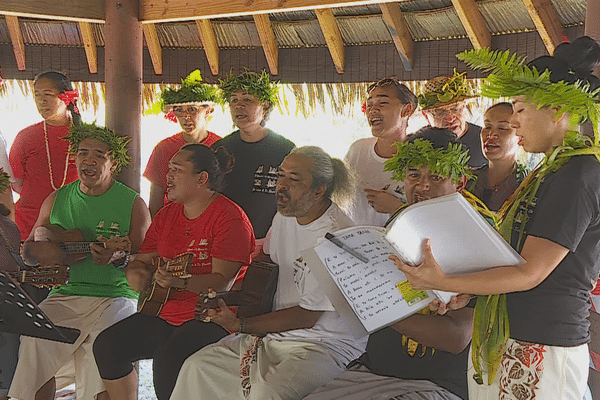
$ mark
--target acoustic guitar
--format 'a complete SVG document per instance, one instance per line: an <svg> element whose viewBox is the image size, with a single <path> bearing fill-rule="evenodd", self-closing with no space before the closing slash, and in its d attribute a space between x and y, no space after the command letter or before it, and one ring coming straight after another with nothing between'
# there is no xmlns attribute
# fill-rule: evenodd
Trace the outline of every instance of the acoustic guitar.
<svg viewBox="0 0 600 400"><path fill-rule="evenodd" d="M18 283L27 283L37 287L46 288L52 288L58 286L67 284L69 276L69 267L56 265L57 266L39 267L30 270L3 272L8 275Z"/></svg>
<svg viewBox="0 0 600 400"><path fill-rule="evenodd" d="M164 288L157 283L153 277L147 289L140 296L140 313L152 316L158 316L169 297L173 288ZM155 259L156 267L172 273L174 276L185 279L191 277L187 270L193 259L194 255L191 253L184 253L172 259L166 259L159 258Z"/></svg>
<svg viewBox="0 0 600 400"><path fill-rule="evenodd" d="M28 244L33 255L40 256L44 254L39 254L40 250L36 252L36 242L54 242L62 252L62 259L56 260L52 260L53 264L64 265L72 265L80 261L84 260L91 251L91 244L96 244L104 247L104 248L113 250L113 252L123 252L123 256L131 252L131 242L128 236L120 237L114 236L110 238L105 242L87 242L83 240L82 232L78 229L66 230L59 226L55 225L43 225L36 228L34 232L34 241Z"/></svg>

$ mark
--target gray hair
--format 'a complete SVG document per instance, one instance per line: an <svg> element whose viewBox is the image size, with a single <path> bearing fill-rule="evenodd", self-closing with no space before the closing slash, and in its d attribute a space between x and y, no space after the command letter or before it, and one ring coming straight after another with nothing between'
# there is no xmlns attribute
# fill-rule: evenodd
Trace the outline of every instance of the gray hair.
<svg viewBox="0 0 600 400"><path fill-rule="evenodd" d="M344 208L350 205L353 199L355 192L356 183L355 178L351 170L344 161L339 159L330 157L324 150L316 146L305 146L293 149L290 154L299 154L309 158L313 161L311 169L312 179L312 189L316 189L322 186L327 186L324 198L332 201L341 207Z"/></svg>

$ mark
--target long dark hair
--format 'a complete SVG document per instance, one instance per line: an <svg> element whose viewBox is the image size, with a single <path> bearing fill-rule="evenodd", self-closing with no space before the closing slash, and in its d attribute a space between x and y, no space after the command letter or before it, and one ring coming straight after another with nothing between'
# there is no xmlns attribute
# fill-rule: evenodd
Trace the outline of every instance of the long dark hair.
<svg viewBox="0 0 600 400"><path fill-rule="evenodd" d="M224 188L224 176L233 169L234 158L223 146L219 146L215 150L202 144L186 144L179 150L185 150L191 152L189 159L192 163L195 173L199 173L205 170L208 174L208 184L211 189L217 192L221 192Z"/></svg>
<svg viewBox="0 0 600 400"><path fill-rule="evenodd" d="M61 93L74 89L72 83L68 77L64 74L60 72L56 71L48 71L38 74L34 79L34 84L40 79L45 78L50 79L53 83L56 89ZM72 120L74 126L79 126L81 123L81 114L77 111L76 103L76 99L66 107L71 112Z"/></svg>

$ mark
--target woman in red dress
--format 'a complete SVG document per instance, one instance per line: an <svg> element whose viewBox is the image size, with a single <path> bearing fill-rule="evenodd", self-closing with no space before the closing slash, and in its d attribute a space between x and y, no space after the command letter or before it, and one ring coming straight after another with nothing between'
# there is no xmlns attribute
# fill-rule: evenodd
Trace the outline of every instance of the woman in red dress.
<svg viewBox="0 0 600 400"><path fill-rule="evenodd" d="M79 125L81 118L76 105L77 93L68 77L59 72L52 71L39 74L34 81L34 91L36 106L43 120L20 131L16 137L11 148L9 158L15 181L12 185L14 190L21 195L15 206L16 223L21 233L21 239L25 240L29 235L38 215L42 203L52 192L77 179L76 166L67 153L69 143L61 138L68 136L70 124Z"/></svg>

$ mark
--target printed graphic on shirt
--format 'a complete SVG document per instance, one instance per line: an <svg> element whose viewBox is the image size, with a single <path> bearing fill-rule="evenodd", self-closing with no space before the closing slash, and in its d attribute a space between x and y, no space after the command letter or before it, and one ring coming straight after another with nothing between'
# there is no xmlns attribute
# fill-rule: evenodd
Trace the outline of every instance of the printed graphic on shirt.
<svg viewBox="0 0 600 400"><path fill-rule="evenodd" d="M538 199L539 198L535 197L529 207L522 203L520 204L514 217L514 223L513 221L511 244L515 247L520 251L522 247L524 240L527 235L527 231L525 229L522 235L520 235L521 228L523 224L526 224L530 220L536 206Z"/></svg>
<svg viewBox="0 0 600 400"><path fill-rule="evenodd" d="M275 189L277 181L278 166L269 166L266 169L264 165L260 165L255 171L253 189L252 187L252 192L258 192L262 193L275 194Z"/></svg>
<svg viewBox="0 0 600 400"><path fill-rule="evenodd" d="M300 293L303 293L306 271L307 271L307 265L304 261L302 256L293 261L294 282L296 286Z"/></svg>
<svg viewBox="0 0 600 400"><path fill-rule="evenodd" d="M197 274L210 273L212 268L212 263L207 261L210 256L210 252L208 239L204 238L198 240L193 238L190 242L187 247L187 251L194 254L194 258L190 267L187 271L193 274Z"/></svg>
<svg viewBox="0 0 600 400"><path fill-rule="evenodd" d="M96 235L101 235L106 238L117 237L121 237L120 226L119 222L109 221L102 220L97 223L95 231ZM108 224L108 229L107 227Z"/></svg>

